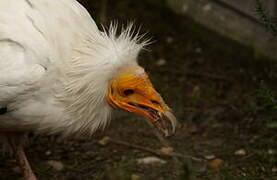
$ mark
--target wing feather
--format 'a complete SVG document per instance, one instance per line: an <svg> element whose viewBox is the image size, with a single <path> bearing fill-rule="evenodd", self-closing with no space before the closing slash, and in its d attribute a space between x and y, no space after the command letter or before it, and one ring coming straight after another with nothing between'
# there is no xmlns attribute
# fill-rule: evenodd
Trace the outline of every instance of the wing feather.
<svg viewBox="0 0 277 180"><path fill-rule="evenodd" d="M13 41L9 39L2 39L0 42L0 107L5 107L16 98L16 97L29 91L34 87L45 72L45 68L43 66L36 64L30 64L26 63L25 58L25 50L23 46L17 42Z"/></svg>

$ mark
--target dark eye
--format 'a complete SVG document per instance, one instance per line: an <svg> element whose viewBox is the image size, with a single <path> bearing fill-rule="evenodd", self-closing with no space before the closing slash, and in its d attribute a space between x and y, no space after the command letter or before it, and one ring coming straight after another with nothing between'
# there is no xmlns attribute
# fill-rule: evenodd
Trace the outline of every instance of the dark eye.
<svg viewBox="0 0 277 180"><path fill-rule="evenodd" d="M124 94L126 95L130 95L134 93L134 90L130 89L126 89L128 90L124 90Z"/></svg>

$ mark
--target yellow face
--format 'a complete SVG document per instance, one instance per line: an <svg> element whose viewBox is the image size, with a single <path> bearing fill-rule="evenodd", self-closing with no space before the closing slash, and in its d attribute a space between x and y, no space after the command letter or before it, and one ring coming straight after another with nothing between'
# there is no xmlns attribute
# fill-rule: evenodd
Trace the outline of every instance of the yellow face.
<svg viewBox="0 0 277 180"><path fill-rule="evenodd" d="M174 131L177 124L176 118L173 115L168 107L164 102L162 98L159 94L154 88L143 68L139 66L129 66L121 70L110 83L109 88L108 96L107 97L109 104L116 108L118 108L134 113L144 116L146 118L167 136L169 133L169 131L165 125L164 122L166 119L170 121L172 127L172 131Z"/></svg>

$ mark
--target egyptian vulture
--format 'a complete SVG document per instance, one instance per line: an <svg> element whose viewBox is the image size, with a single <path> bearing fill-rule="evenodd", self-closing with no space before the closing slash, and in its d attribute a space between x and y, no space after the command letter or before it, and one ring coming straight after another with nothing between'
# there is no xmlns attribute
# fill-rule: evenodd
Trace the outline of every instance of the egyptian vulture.
<svg viewBox="0 0 277 180"><path fill-rule="evenodd" d="M64 137L75 136L91 136L98 128L104 128L109 121L113 107L144 116L149 121L166 135L174 131L176 126L177 122L169 107L164 102L162 98L152 85L147 75L142 67L138 65L137 60L138 54L148 42L142 40L141 36L133 31L131 25L117 34L117 27L113 25L105 31L100 31L92 18L84 7L74 0L0 0L0 129L1 141L10 147L22 170L25 180L35 180L36 178L30 167L22 147L22 142L26 134L32 132L38 134L59 134ZM170 122L171 126L165 126L166 122Z"/></svg>

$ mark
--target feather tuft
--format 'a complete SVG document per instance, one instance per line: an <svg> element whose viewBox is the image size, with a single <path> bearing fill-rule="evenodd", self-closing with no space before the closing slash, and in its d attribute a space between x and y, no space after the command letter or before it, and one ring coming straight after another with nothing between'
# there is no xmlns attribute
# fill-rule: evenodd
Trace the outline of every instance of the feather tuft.
<svg viewBox="0 0 277 180"><path fill-rule="evenodd" d="M117 75L118 71L125 66L132 64L137 64L137 58L139 51L149 44L150 41L144 39L144 35L140 35L138 31L135 30L133 23L131 23L121 30L121 33L117 34L118 30L118 23L114 22L109 25L108 30L100 31L97 33L88 34L79 47L74 49L74 53L71 59L66 62L66 66L60 68L65 76L63 80L63 91L60 91L56 96L61 103L65 106L65 110L69 115L70 119L65 119L62 121L61 127L67 127L62 129L66 137L70 134L85 134L90 136L98 129L105 128L108 123L111 116L111 108L106 99L107 92L110 80Z"/></svg>

